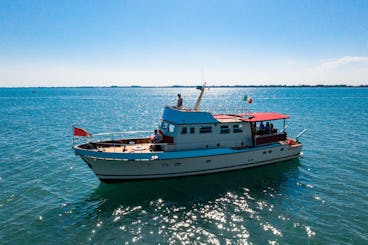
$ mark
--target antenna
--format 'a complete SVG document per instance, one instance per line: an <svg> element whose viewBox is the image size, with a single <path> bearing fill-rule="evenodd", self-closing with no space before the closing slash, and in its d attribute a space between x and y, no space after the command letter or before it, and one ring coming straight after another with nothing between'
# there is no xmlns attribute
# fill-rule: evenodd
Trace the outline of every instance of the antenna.
<svg viewBox="0 0 368 245"><path fill-rule="evenodd" d="M204 73L203 64L201 67L202 78L202 82L205 83L204 80Z"/></svg>

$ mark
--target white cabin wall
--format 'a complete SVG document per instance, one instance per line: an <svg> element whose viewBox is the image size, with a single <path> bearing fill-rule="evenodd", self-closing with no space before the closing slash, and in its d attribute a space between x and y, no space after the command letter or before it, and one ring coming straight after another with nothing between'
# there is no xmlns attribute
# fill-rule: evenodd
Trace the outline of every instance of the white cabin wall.
<svg viewBox="0 0 368 245"><path fill-rule="evenodd" d="M253 146L253 142L251 128L251 124L249 123L244 123L243 126L244 143L244 146L251 147Z"/></svg>
<svg viewBox="0 0 368 245"><path fill-rule="evenodd" d="M202 124L198 125L189 125L181 126L183 125L178 126L178 130L174 140L176 147L176 149L191 149L206 148L207 145L209 149L210 148L215 148L217 144L212 141L212 140L215 127L214 124ZM212 133L200 133L200 127L203 126L212 126ZM187 134L181 134L181 131L182 127L187 127ZM190 128L192 127L196 128L195 129L195 133L193 134L190 133Z"/></svg>
<svg viewBox="0 0 368 245"><path fill-rule="evenodd" d="M215 124L209 124L183 125L176 125L175 136L174 142L176 150L201 149L207 148L230 147L252 146L252 141L250 125L249 123L242 123L242 128L243 132L239 133L233 133L233 125L240 125L241 123L219 123ZM200 126L212 126L212 133L200 133ZM230 133L226 134L221 134L221 125L230 125ZM187 127L187 134L181 134L182 127ZM190 130L191 126L195 128L195 134L190 134ZM243 141L243 145L241 144Z"/></svg>

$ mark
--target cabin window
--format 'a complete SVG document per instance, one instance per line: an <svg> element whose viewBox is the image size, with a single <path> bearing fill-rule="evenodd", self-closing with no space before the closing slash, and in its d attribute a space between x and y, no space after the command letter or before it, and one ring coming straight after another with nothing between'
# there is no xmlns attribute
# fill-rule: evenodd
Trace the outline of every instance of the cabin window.
<svg viewBox="0 0 368 245"><path fill-rule="evenodd" d="M165 121L163 121L161 127L163 129L167 129L168 127L168 123Z"/></svg>
<svg viewBox="0 0 368 245"><path fill-rule="evenodd" d="M233 133L242 133L243 132L242 127L242 125L233 125Z"/></svg>
<svg viewBox="0 0 368 245"><path fill-rule="evenodd" d="M175 125L171 124L169 124L169 132L173 133L175 129Z"/></svg>
<svg viewBox="0 0 368 245"><path fill-rule="evenodd" d="M212 131L212 127L210 126L201 126L200 129L200 133L211 133Z"/></svg>
<svg viewBox="0 0 368 245"><path fill-rule="evenodd" d="M225 134L230 133L230 129L228 125L225 125L221 126L221 132L220 130L221 134Z"/></svg>
<svg viewBox="0 0 368 245"><path fill-rule="evenodd" d="M190 129L190 134L194 134L195 133L195 129L196 128L192 127Z"/></svg>
<svg viewBox="0 0 368 245"><path fill-rule="evenodd" d="M187 134L187 127L182 127L181 134Z"/></svg>

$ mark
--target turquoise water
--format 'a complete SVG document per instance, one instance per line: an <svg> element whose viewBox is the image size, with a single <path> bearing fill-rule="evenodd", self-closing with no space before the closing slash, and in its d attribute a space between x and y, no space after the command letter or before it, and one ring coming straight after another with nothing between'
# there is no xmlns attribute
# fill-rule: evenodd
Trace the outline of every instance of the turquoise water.
<svg viewBox="0 0 368 245"><path fill-rule="evenodd" d="M123 131L151 131L158 125L164 105L176 103L176 93L180 92L184 99L184 106L193 107L199 91L189 88L23 88L4 89L0 90L0 239L1 243L19 244L52 243L104 243L150 244L154 243L267 244L368 244L368 142L368 88L212 88L205 93L201 107L217 113L228 112L240 112L248 109L242 100L245 93L254 99L250 109L254 111L273 111L285 113L292 117L287 123L289 136L295 137L304 127L309 129L302 137L304 157L299 160L284 162L264 167L204 176L117 184L111 185L100 183L87 166L72 153L72 124L83 127L93 133ZM148 133L137 132L133 136L142 136Z"/></svg>

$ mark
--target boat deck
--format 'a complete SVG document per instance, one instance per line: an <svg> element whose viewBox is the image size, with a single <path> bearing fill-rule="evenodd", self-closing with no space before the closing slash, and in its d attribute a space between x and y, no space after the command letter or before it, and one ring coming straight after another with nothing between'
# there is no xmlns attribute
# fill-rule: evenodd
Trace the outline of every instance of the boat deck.
<svg viewBox="0 0 368 245"><path fill-rule="evenodd" d="M162 151L161 149L157 149L160 147L157 145L155 146L154 144L150 143L142 143L140 144L136 144L120 146L99 147L98 146L97 151L103 152L114 153L149 153L155 151L155 152ZM156 146L156 150L155 148Z"/></svg>
<svg viewBox="0 0 368 245"><path fill-rule="evenodd" d="M96 151L110 153L144 153L159 152L163 152L163 151L161 147L162 146L167 144L142 143L141 143L136 144L117 145L103 146L99 146L92 150ZM287 139L286 137L284 138L279 138L273 139L273 138L269 141L259 142L258 143L259 139L257 139L257 146L260 146L272 143L278 142L283 145L298 145L301 143L291 139Z"/></svg>

